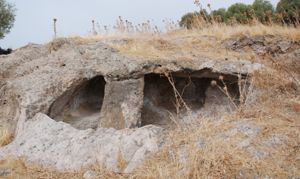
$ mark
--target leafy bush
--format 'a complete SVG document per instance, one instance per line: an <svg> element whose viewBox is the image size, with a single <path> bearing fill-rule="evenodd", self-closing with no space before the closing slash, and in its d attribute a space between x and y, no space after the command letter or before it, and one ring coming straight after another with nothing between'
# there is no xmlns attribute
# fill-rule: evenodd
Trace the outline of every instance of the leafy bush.
<svg viewBox="0 0 300 179"><path fill-rule="evenodd" d="M253 9L256 17L261 23L265 24L271 21L274 12L274 8L272 4L269 1L265 0L255 0L252 6Z"/></svg>
<svg viewBox="0 0 300 179"><path fill-rule="evenodd" d="M245 24L249 23L253 18L253 9L251 5L247 5L242 3L236 3L232 5L228 8L226 15L226 18L233 19L237 21L238 23Z"/></svg>
<svg viewBox="0 0 300 179"><path fill-rule="evenodd" d="M215 21L220 22L225 22L227 21L226 14L226 10L225 8L221 8L217 10L214 10L212 13L212 14L214 18Z"/></svg>
<svg viewBox="0 0 300 179"><path fill-rule="evenodd" d="M184 27L188 29L197 28L201 28L201 25L204 23L212 21L209 15L205 9L198 12L188 13L184 15L181 19L180 23L178 24L182 27Z"/></svg>
<svg viewBox="0 0 300 179"><path fill-rule="evenodd" d="M284 23L289 24L294 24L295 26L299 25L300 21L300 0L279 0L281 1L277 4L276 11L282 19Z"/></svg>
<svg viewBox="0 0 300 179"><path fill-rule="evenodd" d="M277 4L276 11L270 1L266 0L254 0L253 5L248 5L241 3L236 3L230 6L228 9L222 8L212 11L209 15L206 10L202 8L202 6L198 0L198 5L200 8L200 12L188 13L182 17L180 24L181 26L189 29L194 28L203 27L201 26L206 25L201 22L210 23L213 21L218 23L235 24L251 24L256 22L252 20L257 20L263 24L270 24L274 23L286 25L293 25L296 27L300 26L300 0L282 0ZM209 9L211 10L210 4L208 4Z"/></svg>
<svg viewBox="0 0 300 179"><path fill-rule="evenodd" d="M12 27L15 20L15 11L14 6L8 3L4 0L0 0L0 39L2 39L5 35L6 34L10 32L10 30Z"/></svg>
<svg viewBox="0 0 300 179"><path fill-rule="evenodd" d="M182 17L180 23L179 23L181 27L184 27L188 29L192 29L195 23L195 19L199 17L198 16L201 14L197 12L192 12L194 13L188 13L183 16Z"/></svg>

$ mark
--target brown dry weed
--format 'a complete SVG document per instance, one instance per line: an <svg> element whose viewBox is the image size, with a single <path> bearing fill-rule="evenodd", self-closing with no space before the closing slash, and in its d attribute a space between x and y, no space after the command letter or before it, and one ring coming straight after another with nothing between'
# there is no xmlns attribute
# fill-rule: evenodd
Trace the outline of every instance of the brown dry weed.
<svg viewBox="0 0 300 179"><path fill-rule="evenodd" d="M264 177L279 178L300 177L300 84L294 79L299 80L300 72L296 65L282 61L275 64L271 60L260 61L268 67L263 71L255 73L252 78L254 85L261 92L253 102L242 106L235 112L224 115L221 119L217 120L199 118L195 126L168 131L171 141L159 152L148 158L144 163L132 173L127 175L112 172L102 167L96 166L87 167L75 172L60 172L27 163L26 160L18 160L10 159L0 162L0 168L11 169L8 178L82 178L85 171L90 170L97 172L97 178L145 178L149 179L180 178L245 178ZM224 57L230 55L243 56L235 52L229 52L220 45L221 40L238 36L272 35L279 36L294 40L300 40L300 30L295 28L257 25L253 26L238 26L234 27L219 25L213 27L190 31L180 30L161 35L151 34L147 36L139 34L130 34L106 37L96 36L86 38L74 37L79 43L87 43L122 38L128 39L128 43L124 45L111 45L122 53L145 58L163 58L180 57L191 58L195 56L204 54L208 56ZM255 125L260 132L249 140L249 136L241 132L233 133L240 121ZM282 145L267 146L264 141L275 135L284 136L288 139L282 141ZM120 169L126 165L121 154L119 158ZM240 147L241 143L245 143L249 142L249 147ZM255 155L262 156L262 158L256 158ZM259 56L253 59L259 61Z"/></svg>

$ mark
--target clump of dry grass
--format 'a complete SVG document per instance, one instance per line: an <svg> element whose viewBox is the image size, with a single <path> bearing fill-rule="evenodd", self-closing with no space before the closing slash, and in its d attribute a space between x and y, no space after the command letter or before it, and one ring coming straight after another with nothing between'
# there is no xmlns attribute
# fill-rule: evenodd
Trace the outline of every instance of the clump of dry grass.
<svg viewBox="0 0 300 179"><path fill-rule="evenodd" d="M14 136L13 135L9 130L4 130L6 129L0 131L0 147L3 146L7 145L8 144L12 141Z"/></svg>
<svg viewBox="0 0 300 179"><path fill-rule="evenodd" d="M118 164L118 167L119 171L124 172L124 171L128 165L128 162L125 160L124 156L121 151L119 151L117 160Z"/></svg>
<svg viewBox="0 0 300 179"><path fill-rule="evenodd" d="M214 25L203 28L204 29L192 30L196 34L204 36L212 36L216 37L221 40L225 40L225 39L233 37L246 36L251 36L270 35L286 37L289 39L295 40L299 40L300 38L300 33L298 28L291 27L277 26L278 25L269 26L261 24L247 25L234 25L214 24Z"/></svg>
<svg viewBox="0 0 300 179"><path fill-rule="evenodd" d="M100 42L100 41L108 44L113 48L117 49L121 53L128 56L143 58L147 58L164 60L173 59L187 60L199 57L208 57L218 59L221 57L230 59L241 59L258 62L256 61L262 62L261 58L256 54L252 52L239 53L225 48L223 44L223 41L230 38L259 36L270 35L289 39L295 41L300 41L300 32L298 28L275 25L264 25L259 23L246 25L228 25L220 23L215 23L204 26L201 28L187 30L178 28L175 23L168 20L164 22L170 26L166 32L162 33L157 33L158 30L152 30L150 20L136 27L130 22L126 20L125 21L120 17L115 27L116 31L103 34L91 35L83 37L77 36L70 36L68 40L73 40L71 41L77 44L82 44ZM56 51L67 42L66 38L58 38L47 44L50 51ZM127 43L114 43L114 40L120 40L125 39Z"/></svg>
<svg viewBox="0 0 300 179"><path fill-rule="evenodd" d="M132 173L127 175L112 172L102 167L96 166L91 166L75 172L60 172L38 166L28 164L22 160L8 160L0 162L0 167L11 169L10 178L82 178L85 171L90 170L95 171L98 178L180 178L248 178L259 177L284 178L300 176L300 167L299 163L300 155L300 125L299 121L300 111L300 87L298 83L300 72L296 65L282 61L275 64L271 58L268 62L259 61L266 64L267 68L263 71L255 73L252 77L253 85L261 92L253 102L242 106L235 112L225 115L220 120L200 119L194 125L169 131L170 141L160 152L148 158L146 162ZM149 58L178 58L187 59L202 55L223 58L230 56L238 58L252 59L249 54L242 54L228 51L221 45L222 41L228 38L240 36L272 35L300 41L300 30L290 27L257 25L247 26L229 26L216 24L209 27L191 31L181 30L169 32L165 34L125 34L106 36L94 36L85 38L73 37L73 39L80 44L102 41L108 41L121 38L126 38L128 42L120 45L110 44L124 54ZM240 147L240 143L250 138L246 134L241 132L229 135L231 131L235 130L239 121L245 121L254 125L261 131L250 140L249 147ZM262 142L274 135L286 136L287 140L281 145L268 146ZM127 165L121 152L118 157L119 169L123 170ZM253 155L256 151L268 154L261 159L257 159ZM9 143L10 135L4 132L2 145ZM60 44L54 44L53 50L59 48Z"/></svg>
<svg viewBox="0 0 300 179"><path fill-rule="evenodd" d="M289 176L298 176L299 170L296 157L298 150L296 141L292 141L287 145L274 148L269 148L259 143L270 136L271 130L279 130L281 127L277 125L271 125L267 120L263 120L258 123L257 119L252 119L255 124L260 126L264 130L262 135L253 140L259 144L254 144L256 150L268 152L268 156L262 160L257 159L246 149L238 147L241 142L247 139L243 134L238 134L229 138L218 136L226 131L230 131L233 127L233 121L238 119L231 118L227 122L223 120L222 124L210 121L202 125L197 129L191 129L187 132L178 131L171 137L176 139L173 145L169 146L149 160L140 168L135 173L135 178L247 178L268 176L276 178L285 178ZM181 161L181 155L177 153L184 147L186 149L185 154L187 157L186 161ZM291 130L286 126L284 134L296 134L296 129ZM205 146L201 147L197 146L197 143L201 138L205 139Z"/></svg>
<svg viewBox="0 0 300 179"><path fill-rule="evenodd" d="M296 41L300 41L300 32L297 28L272 25L267 26L261 24L247 25L228 25L216 23L199 29L188 30L182 29L171 30L165 33L138 32L128 33L114 33L103 35L80 37L71 37L81 43L87 43L101 41L109 44L114 48L118 49L122 53L126 55L143 58L160 59L181 59L185 60L192 59L196 57L207 57L218 58L222 57L226 58L235 59L239 58L254 61L259 59L256 54L250 53L239 53L226 49L222 43L225 39L248 36L249 37L254 36L273 35L273 36L285 38ZM116 44L111 42L116 39L126 39L127 43Z"/></svg>
<svg viewBox="0 0 300 179"><path fill-rule="evenodd" d="M61 178L73 178L77 179L82 178L83 174L79 171L75 172L65 172L61 173L57 171L46 169L40 166L29 164L23 159L8 159L6 160L0 161L0 168L3 169L7 169L9 172L7 176L5 177L10 178L39 178L43 179L50 178L56 179Z"/></svg>
<svg viewBox="0 0 300 179"><path fill-rule="evenodd" d="M95 178L102 178L106 179L115 178L124 178L128 175L123 174L115 173L99 165L94 165L83 168L81 170L73 171L58 171L50 168L46 168L42 166L27 162L25 158L16 159L12 158L8 158L8 159L0 161L0 169L3 169L8 171L8 175L3 178L12 179L16 178L45 179L82 179L86 171L91 171L96 174Z"/></svg>

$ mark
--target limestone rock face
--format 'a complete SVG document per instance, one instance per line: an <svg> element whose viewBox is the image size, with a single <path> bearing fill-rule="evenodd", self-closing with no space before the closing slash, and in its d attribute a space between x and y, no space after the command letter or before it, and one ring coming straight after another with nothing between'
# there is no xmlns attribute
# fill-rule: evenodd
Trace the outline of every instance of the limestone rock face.
<svg viewBox="0 0 300 179"><path fill-rule="evenodd" d="M99 127L110 128L110 127L118 129L131 128L138 127L136 126L141 126L141 111L143 104L143 102L144 78L138 79L132 79L120 81L111 81L107 82L105 89L104 103L101 112L100 124Z"/></svg>
<svg viewBox="0 0 300 179"><path fill-rule="evenodd" d="M144 160L146 156L159 150L164 137L164 130L175 120L170 120L180 109L177 97L181 94L184 101L194 110L210 108L210 104L215 104L216 100L222 99L216 89L212 91L219 96L211 95L209 85L212 80L218 80L221 74L224 81L218 84L230 84L228 88L234 99L238 102L237 73L245 77L257 70L261 69L262 65L238 59L216 59L200 56L182 60L174 58L166 59L139 59L123 55L105 42L81 43L71 39L58 39L46 45L31 45L18 49L8 56L0 56L0 122L3 128L9 129L16 136L13 142L0 150L0 156L3 158L7 156L24 156L30 161L57 168L61 170L68 169L78 169L83 166L98 162L116 171L130 172ZM125 160L127 164L122 170L117 166L120 158ZM151 124L156 124L161 127L158 127Z"/></svg>
<svg viewBox="0 0 300 179"><path fill-rule="evenodd" d="M96 130L91 129L83 130L77 130L68 124L61 122L56 122L44 114L38 113L33 119L27 120L24 126L24 130L20 132L12 143L1 149L0 156L2 159L6 156L15 156L26 157L28 161L43 164L44 166L53 167L59 170L75 170L87 165L96 163L97 162L115 171L124 172L130 172L136 167L141 164L147 155L156 152L161 145L164 137L164 133L162 128L154 126L148 126L133 130L118 130L110 128L99 128ZM118 161L120 157L128 163L122 171L118 166Z"/></svg>
<svg viewBox="0 0 300 179"><path fill-rule="evenodd" d="M255 53L263 55L268 53L273 55L284 54L288 52L290 53L299 49L300 45L300 41L294 41L280 37L276 37L271 35L266 36L245 37L233 38L228 39L223 42L224 46L229 49L241 52L245 51L250 50L254 51Z"/></svg>
<svg viewBox="0 0 300 179"><path fill-rule="evenodd" d="M74 126L81 129L86 129L90 127L96 128L99 123L100 115L102 120L107 126L116 125L115 128L138 126L140 105L137 99L141 99L143 85L141 80L134 82L140 89L128 87L129 92L123 87L133 79L142 79L147 74L159 74L166 72L180 72L185 73L186 78L191 75L195 75L200 78L202 77L217 78L219 74L229 75L236 74L246 74L251 73L261 68L261 65L241 60L234 60L214 59L203 57L197 57L187 60L174 59L170 60L160 59L137 59L132 57L128 57L123 55L103 42L89 43L79 43L71 39L58 39L47 45L35 45L31 44L25 47L18 49L9 55L0 57L0 120L3 126L17 133L23 131L25 122L39 112L47 114L57 121L66 120L72 122L69 118L74 119ZM116 105L112 105L113 100L105 93L102 109L83 109L82 103L76 103L81 97L80 89L84 84L97 77L103 77L108 80L105 90L120 89L116 92L111 91L112 94L119 94L118 99L123 101ZM75 121L80 117L84 118L87 116L78 116L79 111L83 115L86 113L95 115L95 118L85 120L92 121L93 125L80 121ZM115 106L114 112L120 111L120 114L113 116L109 116L108 108ZM93 101L91 100L85 100L89 103L87 106ZM61 104L60 106L55 108L55 104ZM130 98L132 105L126 99ZM89 94L82 97L88 98ZM137 93L135 97L131 95ZM130 108L131 112L126 111Z"/></svg>

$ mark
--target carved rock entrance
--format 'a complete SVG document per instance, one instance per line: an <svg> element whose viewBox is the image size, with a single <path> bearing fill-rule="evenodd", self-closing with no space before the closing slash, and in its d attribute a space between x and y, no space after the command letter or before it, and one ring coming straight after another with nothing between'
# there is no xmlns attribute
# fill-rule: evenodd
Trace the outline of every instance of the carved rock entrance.
<svg viewBox="0 0 300 179"><path fill-rule="evenodd" d="M52 105L50 109L49 116L57 121L62 121L70 124L74 127L78 129L97 128L98 122L100 115L100 111L102 106L104 95L105 82L104 77L100 76L96 76L90 80L82 82L82 83L67 91L55 101Z"/></svg>
<svg viewBox="0 0 300 179"><path fill-rule="evenodd" d="M167 76L156 74L150 74L145 76L144 101L142 113L142 126L152 124L158 125L167 128L174 126L174 122L171 118L178 117L179 113L185 112L187 108L193 112L197 112L207 116L215 114L222 111L228 111L234 108L232 101L228 98L232 98L233 101L237 106L239 102L238 78L233 75L222 75L223 81L219 80L220 74L214 73L208 70L201 71L196 71L188 74L181 72L171 73L168 80ZM222 90L226 86L230 97L225 94ZM211 85L214 80L215 86ZM178 91L176 95L174 90Z"/></svg>
<svg viewBox="0 0 300 179"><path fill-rule="evenodd" d="M107 78L100 76L95 77L78 85L67 91L56 100L52 105L49 113L50 117L58 121L62 121L70 124L77 129L98 128L96 127L117 129L134 128L154 124L166 128L170 128L174 126L174 117L178 118L178 114L184 114L188 109L194 112L199 112L204 116L216 115L217 112L233 110L232 101L238 106L239 100L239 94L238 79L236 75L223 75L215 73L208 69L198 71L193 71L188 73L182 72L172 72L169 77L159 74L151 73L136 79L129 79L119 80ZM225 86L228 91L230 97L222 90ZM213 80L215 84L215 88L211 84Z"/></svg>

